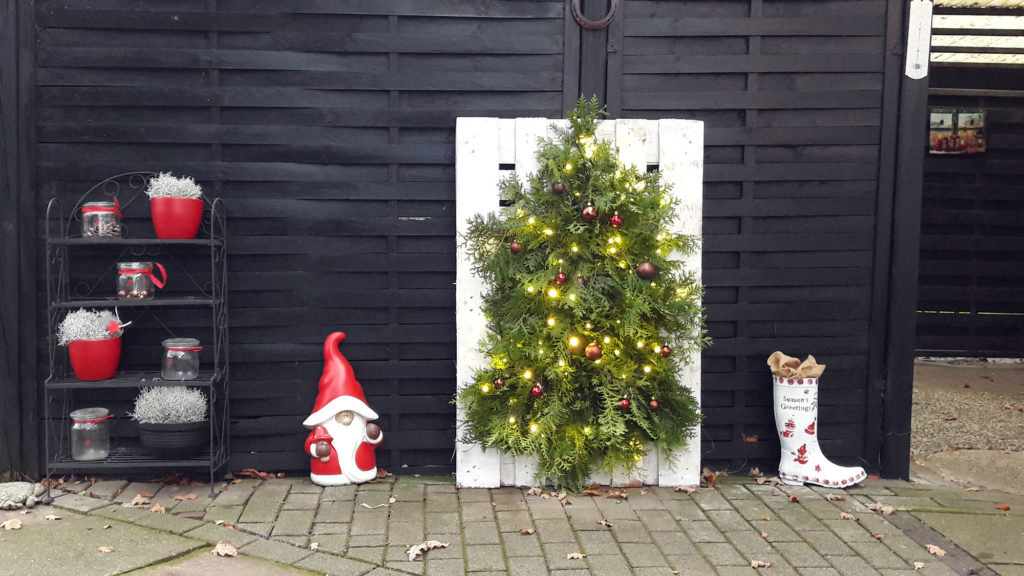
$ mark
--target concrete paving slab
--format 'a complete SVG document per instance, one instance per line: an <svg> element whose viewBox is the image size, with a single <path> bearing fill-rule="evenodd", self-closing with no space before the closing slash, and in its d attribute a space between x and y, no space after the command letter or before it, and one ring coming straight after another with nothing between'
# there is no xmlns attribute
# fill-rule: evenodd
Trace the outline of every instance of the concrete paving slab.
<svg viewBox="0 0 1024 576"><path fill-rule="evenodd" d="M983 521L977 521L976 517L963 514L932 512L914 512L915 516L957 544L983 563L1014 564L1024 564L1024 551L1021 544L1024 540L1024 516L985 516Z"/></svg>
<svg viewBox="0 0 1024 576"><path fill-rule="evenodd" d="M23 529L5 531L0 538L0 574L24 576L65 576L70 573L80 576L107 575L120 573L178 557L204 546L205 542L147 529L102 517L73 514L47 507L39 507L32 514L21 516L15 511L0 513L0 523L13 516L23 520ZM44 512L61 516L60 520L46 521ZM112 552L100 552L99 547L114 547Z"/></svg>
<svg viewBox="0 0 1024 576"><path fill-rule="evenodd" d="M202 549L176 561L146 568L136 572L132 572L132 576L212 576L228 574L244 574L248 576L321 576L323 572L315 572L291 566L284 565L265 559L241 555L234 557L221 557L211 553L211 549Z"/></svg>

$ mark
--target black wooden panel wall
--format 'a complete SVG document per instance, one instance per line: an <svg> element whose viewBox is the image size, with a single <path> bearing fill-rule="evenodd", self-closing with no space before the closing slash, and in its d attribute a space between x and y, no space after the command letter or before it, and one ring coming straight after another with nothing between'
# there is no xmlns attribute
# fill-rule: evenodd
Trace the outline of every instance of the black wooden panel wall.
<svg viewBox="0 0 1024 576"><path fill-rule="evenodd" d="M305 432L300 424L313 405L321 369L321 345L328 332L341 329L350 335L342 346L375 409L381 414L386 443L378 452L379 465L395 471L446 471L453 468L455 357L454 288L454 127L456 116L563 116L563 85L577 75L566 67L564 1L401 0L298 2L274 0L212 0L204 4L186 0L44 0L36 3L37 48L38 215L51 194L72 199L91 183L116 173L139 170L168 171L196 176L210 196L227 199L230 256L232 469L299 470L309 465L301 449Z"/></svg>
<svg viewBox="0 0 1024 576"><path fill-rule="evenodd" d="M1024 73L1020 69L945 67L935 69L929 105L946 108L985 109L987 152L971 156L930 156L926 159L923 209L916 346L918 355L1005 357L1024 357L1024 246Z"/></svg>
<svg viewBox="0 0 1024 576"><path fill-rule="evenodd" d="M826 453L850 464L866 456L868 432L869 359L885 342L871 339L873 305L884 307L885 294L872 291L875 278L879 160L882 153L883 84L886 62L887 2L831 0L817 2L744 0L676 2L631 0L623 3L624 17L610 31L610 42L617 47L609 63L608 100L618 116L647 118L680 117L705 121L704 272L708 326L715 343L703 356L704 464L737 471L755 463L774 470L779 456L772 407L772 389L765 360L774 349L801 356L812 354L828 366L821 383L821 437Z"/></svg>

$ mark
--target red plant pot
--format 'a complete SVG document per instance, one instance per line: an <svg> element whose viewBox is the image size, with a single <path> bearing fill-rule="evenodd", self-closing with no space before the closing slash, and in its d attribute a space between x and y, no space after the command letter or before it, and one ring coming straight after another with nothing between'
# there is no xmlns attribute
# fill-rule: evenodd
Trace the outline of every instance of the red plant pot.
<svg viewBox="0 0 1024 576"><path fill-rule="evenodd" d="M167 197L158 197L150 199L152 220L157 237L161 239L192 239L196 237L202 219L203 199L198 199Z"/></svg>
<svg viewBox="0 0 1024 576"><path fill-rule="evenodd" d="M121 352L121 337L92 340L77 340L69 343L69 355L73 371L78 379L84 381L96 381L112 378L116 373L119 363Z"/></svg>

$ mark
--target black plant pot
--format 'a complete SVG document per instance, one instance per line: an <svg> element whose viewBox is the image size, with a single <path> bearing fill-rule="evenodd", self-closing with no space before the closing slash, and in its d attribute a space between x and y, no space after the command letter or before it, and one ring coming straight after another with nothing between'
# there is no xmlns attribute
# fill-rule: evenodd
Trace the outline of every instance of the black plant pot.
<svg viewBox="0 0 1024 576"><path fill-rule="evenodd" d="M202 451L209 443L210 433L208 420L199 422L168 424L139 424L139 434L140 444L148 449L158 457L164 459L178 459L191 457Z"/></svg>

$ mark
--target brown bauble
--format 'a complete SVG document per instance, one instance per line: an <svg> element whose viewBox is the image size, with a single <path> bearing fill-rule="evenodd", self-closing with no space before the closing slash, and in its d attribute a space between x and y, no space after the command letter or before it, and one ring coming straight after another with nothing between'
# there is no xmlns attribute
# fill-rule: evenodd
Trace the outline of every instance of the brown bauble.
<svg viewBox="0 0 1024 576"><path fill-rule="evenodd" d="M493 383L495 389L499 389L503 387L505 383L505 380L501 377L499 377L495 379L494 378Z"/></svg>
<svg viewBox="0 0 1024 576"><path fill-rule="evenodd" d="M366 424L366 429L367 437L372 440L375 440L380 437L381 431L380 427L375 423L371 422Z"/></svg>
<svg viewBox="0 0 1024 576"><path fill-rule="evenodd" d="M603 350L599 344L595 343L591 343L586 347L585 352L586 357L590 360L595 361L599 359L603 356Z"/></svg>
<svg viewBox="0 0 1024 576"><path fill-rule="evenodd" d="M652 410L658 410L659 406L659 404L657 400L653 399L649 401L649 405Z"/></svg>
<svg viewBox="0 0 1024 576"><path fill-rule="evenodd" d="M581 219L586 222L593 222L598 216L598 212L596 208L592 205L588 205L582 209L581 214Z"/></svg>
<svg viewBox="0 0 1024 576"><path fill-rule="evenodd" d="M558 272L555 278L555 282L560 285L564 284L564 283L567 279L567 275L563 272Z"/></svg>
<svg viewBox="0 0 1024 576"><path fill-rule="evenodd" d="M509 251L513 254L517 254L522 250L522 246L520 243L516 242L512 242L509 246Z"/></svg>
<svg viewBox="0 0 1024 576"><path fill-rule="evenodd" d="M670 356L672 351L670 347L666 345L663 345L659 351L659 352L662 357L668 357Z"/></svg>
<svg viewBox="0 0 1024 576"><path fill-rule="evenodd" d="M648 261L644 261L637 265L637 275L641 278L647 280L652 279L656 275L657 271L656 267L652 263Z"/></svg>
<svg viewBox="0 0 1024 576"><path fill-rule="evenodd" d="M552 184L551 188L552 194L556 195L560 195L565 193L567 189L566 184L560 181Z"/></svg>

